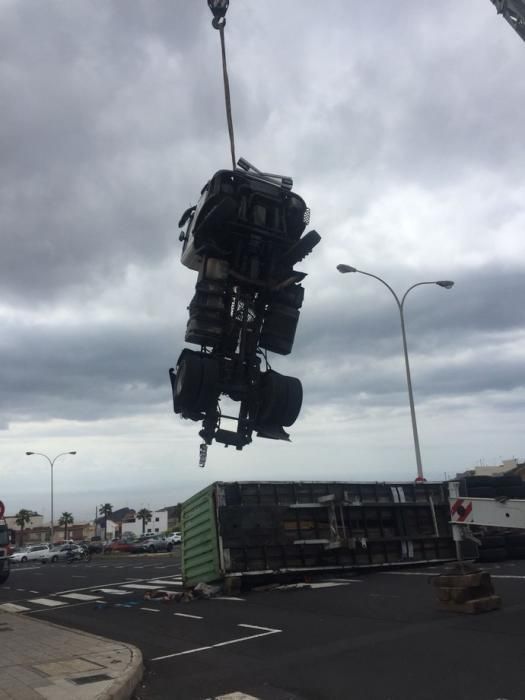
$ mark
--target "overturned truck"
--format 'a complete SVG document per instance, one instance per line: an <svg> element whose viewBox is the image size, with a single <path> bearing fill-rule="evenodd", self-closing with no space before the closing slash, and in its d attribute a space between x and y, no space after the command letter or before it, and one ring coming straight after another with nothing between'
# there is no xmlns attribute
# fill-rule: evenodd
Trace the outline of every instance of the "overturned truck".
<svg viewBox="0 0 525 700"><path fill-rule="evenodd" d="M336 571L359 568L386 567L408 563L451 560L455 558L455 547L451 536L447 485L440 482L289 482L215 482L186 501L182 508L182 562L184 583L188 586L239 577L255 583L281 576L292 579L308 573Z"/></svg>

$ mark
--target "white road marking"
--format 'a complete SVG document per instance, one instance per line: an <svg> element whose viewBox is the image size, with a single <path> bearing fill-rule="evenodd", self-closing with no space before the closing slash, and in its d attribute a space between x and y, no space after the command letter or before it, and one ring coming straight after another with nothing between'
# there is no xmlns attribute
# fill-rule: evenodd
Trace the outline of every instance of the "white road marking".
<svg viewBox="0 0 525 700"><path fill-rule="evenodd" d="M30 590L29 592L33 594L38 594L41 592L34 590Z"/></svg>
<svg viewBox="0 0 525 700"><path fill-rule="evenodd" d="M521 575L511 575L495 574L491 574L491 578L498 579L525 579L525 576Z"/></svg>
<svg viewBox="0 0 525 700"><path fill-rule="evenodd" d="M245 600L244 598L231 596L216 596L211 599L213 600L234 601L240 601L244 602Z"/></svg>
<svg viewBox="0 0 525 700"><path fill-rule="evenodd" d="M141 590L156 590L162 588L162 586L155 585L139 584L122 584L122 588L127 588Z"/></svg>
<svg viewBox="0 0 525 700"><path fill-rule="evenodd" d="M205 700L259 700L261 699L254 696L248 695L244 693L240 692L229 693L224 695L216 696L212 698L208 698Z"/></svg>
<svg viewBox="0 0 525 700"><path fill-rule="evenodd" d="M79 593L70 593L68 594L62 594L61 598L64 598L82 601L100 600L100 596L97 596Z"/></svg>
<svg viewBox="0 0 525 700"><path fill-rule="evenodd" d="M151 661L157 661L200 652L203 651L243 642L262 637L283 632L282 630L262 627L257 627L256 629L266 630L261 633L226 641L203 647L188 650L158 657L152 658ZM254 627L247 625L237 625L241 627Z"/></svg>
<svg viewBox="0 0 525 700"><path fill-rule="evenodd" d="M118 595L122 595L131 594L132 591L117 589L119 588L96 588L91 590L93 593L100 592L108 594Z"/></svg>
<svg viewBox="0 0 525 700"><path fill-rule="evenodd" d="M415 576L436 576L440 575L439 573L429 572L430 571L420 572L396 571L387 571L383 572L377 572L381 575L392 575Z"/></svg>
<svg viewBox="0 0 525 700"><path fill-rule="evenodd" d="M174 613L175 616L194 619L203 619L203 617L189 614L178 613Z"/></svg>
<svg viewBox="0 0 525 700"><path fill-rule="evenodd" d="M171 585L178 586L182 586L184 582L177 580L158 580L156 579L151 581L152 584L156 585L158 584L162 586Z"/></svg>
<svg viewBox="0 0 525 700"><path fill-rule="evenodd" d="M159 609L155 609L146 607L142 607L138 609L151 612L155 612L157 613L161 611Z"/></svg>
<svg viewBox="0 0 525 700"><path fill-rule="evenodd" d="M46 598L40 598L36 599L32 599L28 601L28 602L49 607L63 606L65 603L61 601L53 600Z"/></svg>
<svg viewBox="0 0 525 700"><path fill-rule="evenodd" d="M0 610L3 610L7 612L12 612L16 613L30 610L30 608L24 606L18 605L11 603L5 603L0 605Z"/></svg>

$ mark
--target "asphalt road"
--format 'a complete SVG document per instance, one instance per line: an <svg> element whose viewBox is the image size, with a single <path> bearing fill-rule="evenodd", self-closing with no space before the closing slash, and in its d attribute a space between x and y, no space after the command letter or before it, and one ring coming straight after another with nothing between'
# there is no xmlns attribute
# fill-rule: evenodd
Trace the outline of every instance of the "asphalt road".
<svg viewBox="0 0 525 700"><path fill-rule="evenodd" d="M0 588L0 606L15 605L20 613L138 645L143 653L147 669L144 686L136 690L136 700L200 700L238 691L262 700L520 700L525 697L524 653L525 645L525 561L490 566L496 591L504 598L503 610L475 616L460 615L437 610L430 580L443 567L353 576L347 580L335 578L313 584L309 589L286 588L183 603L162 603L143 599L147 588L181 590L179 553L166 556L99 558L88 564L27 565L14 570L7 587Z"/></svg>

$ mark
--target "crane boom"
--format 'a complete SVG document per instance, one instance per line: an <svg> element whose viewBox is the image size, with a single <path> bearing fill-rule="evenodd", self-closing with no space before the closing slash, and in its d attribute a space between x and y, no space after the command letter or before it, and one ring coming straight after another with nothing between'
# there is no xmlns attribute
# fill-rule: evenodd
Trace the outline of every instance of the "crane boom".
<svg viewBox="0 0 525 700"><path fill-rule="evenodd" d="M525 0L490 0L496 7L498 14L502 14L504 18L522 38L525 42Z"/></svg>

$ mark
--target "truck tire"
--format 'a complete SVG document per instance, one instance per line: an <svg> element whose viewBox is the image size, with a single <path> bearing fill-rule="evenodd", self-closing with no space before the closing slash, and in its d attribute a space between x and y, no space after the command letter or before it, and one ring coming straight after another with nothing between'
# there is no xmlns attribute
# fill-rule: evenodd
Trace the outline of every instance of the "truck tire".
<svg viewBox="0 0 525 700"><path fill-rule="evenodd" d="M507 550L502 547L494 548L480 549L479 554L479 562L496 562L503 561L507 559Z"/></svg>

